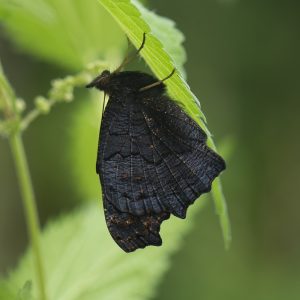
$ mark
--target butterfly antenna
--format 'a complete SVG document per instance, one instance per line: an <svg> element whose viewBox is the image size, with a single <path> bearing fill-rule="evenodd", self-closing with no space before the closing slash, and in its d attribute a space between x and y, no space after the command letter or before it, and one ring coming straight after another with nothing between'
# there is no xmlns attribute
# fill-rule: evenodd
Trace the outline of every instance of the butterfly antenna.
<svg viewBox="0 0 300 300"><path fill-rule="evenodd" d="M120 65L114 72L115 73L117 73L121 71L124 67L126 65L136 58L139 54L140 52L143 48L145 44L146 40L146 34L144 31L143 35L143 39L141 45L138 50L134 53L132 54L128 54L124 59ZM130 42L127 36L128 46L129 49L129 44Z"/></svg>
<svg viewBox="0 0 300 300"><path fill-rule="evenodd" d="M153 83L144 87L139 90L140 92L143 91L144 91L157 86L162 84L165 81L173 76L176 71L176 68L174 68L170 74L166 77L163 79Z"/></svg>

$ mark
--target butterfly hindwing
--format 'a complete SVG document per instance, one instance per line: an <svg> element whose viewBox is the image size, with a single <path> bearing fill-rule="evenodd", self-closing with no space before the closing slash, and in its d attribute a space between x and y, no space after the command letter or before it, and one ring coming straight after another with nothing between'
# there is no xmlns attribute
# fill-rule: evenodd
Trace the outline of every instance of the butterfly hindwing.
<svg viewBox="0 0 300 300"><path fill-rule="evenodd" d="M143 248L150 245L159 246L163 243L159 234L160 228L160 224L165 220L169 218L170 214L164 212L154 215L136 216L129 213L119 211L111 202L107 200L104 195L104 207L106 222L111 235L115 241L123 250L127 252L131 252L139 248Z"/></svg>
<svg viewBox="0 0 300 300"><path fill-rule="evenodd" d="M206 146L206 134L177 104L166 96L152 98L146 93L137 98L132 95L121 98L111 96L105 111L102 122L97 162L97 172L100 176L102 186L106 221L111 234L120 247L126 251L130 251L150 245L159 245L161 241L159 234L161 222L169 217L171 213L181 218L185 217L188 206L194 202L201 194L209 191L213 180L225 167L223 159Z"/></svg>

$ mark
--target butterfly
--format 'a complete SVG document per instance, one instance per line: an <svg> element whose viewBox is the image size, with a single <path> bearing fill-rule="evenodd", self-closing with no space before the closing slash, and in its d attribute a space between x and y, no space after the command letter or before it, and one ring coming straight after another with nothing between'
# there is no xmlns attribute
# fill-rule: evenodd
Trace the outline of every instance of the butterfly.
<svg viewBox="0 0 300 300"><path fill-rule="evenodd" d="M126 57L118 69L113 72L105 70L86 86L90 88L94 87L109 95L109 99L104 111L101 124L96 165L96 170L99 175L101 183L105 218L110 233L114 240L124 251L129 252L151 245L159 246L163 243L159 234L161 223L172 215L181 218L185 218L187 209L201 194L209 192L213 181L225 168L225 163L223 159L206 145L207 136L198 124L172 99L167 95L164 81L176 73L175 69L164 80L159 80L153 76L146 73L135 71L122 71L122 68L134 57ZM146 35L144 34L142 43L136 54L144 48Z"/></svg>

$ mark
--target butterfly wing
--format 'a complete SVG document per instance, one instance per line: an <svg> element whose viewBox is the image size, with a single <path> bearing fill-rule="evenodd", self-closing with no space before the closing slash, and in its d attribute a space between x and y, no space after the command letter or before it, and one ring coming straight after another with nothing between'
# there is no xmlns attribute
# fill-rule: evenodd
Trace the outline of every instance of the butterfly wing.
<svg viewBox="0 0 300 300"><path fill-rule="evenodd" d="M160 228L160 224L165 220L169 218L170 214L164 212L157 214L148 215L140 216L136 216L132 214L119 211L104 195L104 207L106 222L111 235L115 241L123 250L127 252L131 252L139 248L144 248L150 245L159 246L163 243L159 234Z"/></svg>
<svg viewBox="0 0 300 300"><path fill-rule="evenodd" d="M164 188L166 194L172 196L166 198L165 205L169 212L181 218L185 217L188 206L194 202L201 194L209 192L211 189L212 182L225 168L225 163L223 159L206 145L207 136L198 124L192 119L172 100L167 96L163 95L159 98L151 99L146 98L143 102L142 110L146 124L150 132L153 146L152 151L156 153L161 159L159 175L161 184Z"/></svg>
<svg viewBox="0 0 300 300"><path fill-rule="evenodd" d="M222 158L206 146L206 136L202 129L173 101L166 96L150 98L146 94L136 98L132 96L121 99L111 96L104 114L101 127L101 135L96 168L101 180L106 221L111 235L121 248L126 251L130 251L150 245L161 245L161 239L159 235L160 225L171 213L181 218L185 217L187 208L202 194L210 190L213 179L226 167Z"/></svg>
<svg viewBox="0 0 300 300"><path fill-rule="evenodd" d="M162 242L161 238L159 234L161 222L169 218L170 214L161 210L157 214L153 213L142 215L136 215L128 212L127 201L127 197L132 197L132 195L140 192L140 187L133 183L129 184L131 180L138 181L141 179L136 177L141 176L142 168L137 164L137 160L132 157L133 155L137 156L132 146L132 140L130 136L131 125L130 116L131 106L120 101L114 97L110 97L102 121L99 142L96 169L97 173L99 173L102 186L104 211L107 225L110 233L114 240L124 251L129 252L136 250L138 248L143 248L149 245L159 246Z"/></svg>

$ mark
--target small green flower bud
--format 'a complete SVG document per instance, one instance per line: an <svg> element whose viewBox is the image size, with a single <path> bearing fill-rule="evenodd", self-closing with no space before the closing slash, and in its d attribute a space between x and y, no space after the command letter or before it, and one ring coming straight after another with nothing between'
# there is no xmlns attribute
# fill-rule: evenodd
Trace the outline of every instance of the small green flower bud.
<svg viewBox="0 0 300 300"><path fill-rule="evenodd" d="M74 85L75 77L73 76L68 76L63 80L65 84L72 85Z"/></svg>
<svg viewBox="0 0 300 300"><path fill-rule="evenodd" d="M103 61L98 60L98 61L87 64L86 68L87 70L87 71L95 73L99 73L100 71L101 70L106 69L108 68L106 63Z"/></svg>
<svg viewBox="0 0 300 300"><path fill-rule="evenodd" d="M92 81L93 78L94 77L89 74L85 72L83 72L79 74L75 77L75 84L76 86L80 86L85 85Z"/></svg>
<svg viewBox="0 0 300 300"><path fill-rule="evenodd" d="M25 109L26 108L26 104L24 100L20 98L17 98L16 101L16 109L18 113L22 113Z"/></svg>
<svg viewBox="0 0 300 300"><path fill-rule="evenodd" d="M43 114L45 114L49 113L50 109L50 105L49 101L45 98L41 96L38 96L35 100L35 105L38 110Z"/></svg>
<svg viewBox="0 0 300 300"><path fill-rule="evenodd" d="M75 84L75 80L73 76L68 76L66 79L62 79L56 80L52 82L52 88L50 92L50 98L58 102L69 102L73 100L73 88Z"/></svg>
<svg viewBox="0 0 300 300"><path fill-rule="evenodd" d="M74 99L73 94L72 92L67 92L66 94L65 92L64 99L66 102L70 102Z"/></svg>

